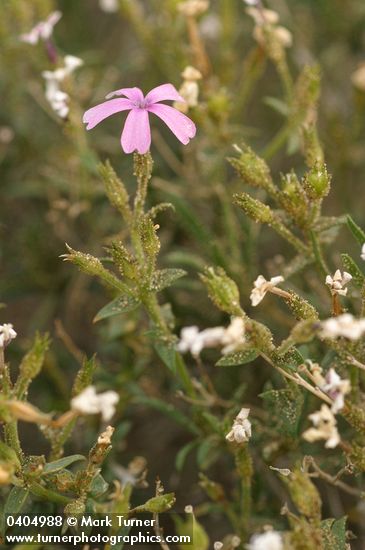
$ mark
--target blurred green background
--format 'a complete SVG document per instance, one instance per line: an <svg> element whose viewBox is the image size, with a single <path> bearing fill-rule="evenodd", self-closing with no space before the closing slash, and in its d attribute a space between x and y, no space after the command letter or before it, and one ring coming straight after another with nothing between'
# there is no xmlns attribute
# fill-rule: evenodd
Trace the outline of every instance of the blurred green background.
<svg viewBox="0 0 365 550"><path fill-rule="evenodd" d="M178 480L174 473L172 458L190 436L161 413L149 413L140 395L170 399L171 387L163 367L148 345L137 313L96 325L91 321L107 300L105 289L61 260L66 241L72 248L103 256L105 247L116 234L123 235L124 227L106 199L97 171L97 163L108 158L133 193L132 158L122 153L119 140L124 115L113 116L87 135L81 121L83 111L102 100L110 90L137 85L145 91L167 81L179 88L184 67L193 62L184 19L176 10L177 0L120 0L118 13L103 13L97 0L1 0L0 39L0 164L1 174L0 229L0 299L7 307L1 310L1 321L13 323L20 337L9 349L9 359L15 363L36 331L49 331L55 339L44 373L33 386L31 396L43 410L66 409L71 383L78 367L77 354L98 355L100 365L96 374L101 386L117 388L121 392L120 433L114 452L114 461L127 460L140 453L148 458L151 475L159 473L171 490L182 488L196 475L193 461ZM241 0L216 0L199 22L212 66L212 76L201 83L201 107L190 114L198 125L198 137L184 150L159 122L153 120L153 154L155 165L149 200L151 205L160 200L173 202L176 212L168 211L160 215L161 266L186 268L190 275L165 294L165 301L171 302L178 328L194 323L204 327L228 321L211 305L197 274L206 264L222 265L241 287L245 307L249 310L248 290L258 273L277 268L292 252L266 228L261 234L232 204L231 196L242 187L224 158L233 153L232 144L246 141L257 151L262 153L286 121L271 98L282 100L281 83L271 63L258 50L252 35L253 24ZM319 63L322 74L322 91L318 124L329 170L333 175L332 191L323 209L328 216L350 212L359 224L364 226L365 122L365 92L353 86L351 77L365 58L365 2L358 0L269 0L266 6L279 12L281 22L293 35L293 45L288 51L289 68L295 77L305 64ZM57 119L44 98L44 81L40 72L52 68L41 44L34 46L20 42L19 36L56 8L64 14L53 35L60 54L78 55L85 62L67 85L72 102L68 121ZM293 144L285 144L268 160L275 176L294 168L299 174L305 171L303 160ZM224 395L230 395L241 381L241 371L235 370L230 378L220 372L215 375ZM277 334L290 325L283 313L264 303L257 316L283 323ZM88 421L89 430L75 434L73 453L92 443L96 426ZM333 267L346 246L347 234L342 231L333 250ZM265 369L247 376L244 383L261 385L268 373ZM199 488L180 494L184 504L200 501ZM27 444L31 452L38 452L44 443L33 438L28 428ZM328 507L343 506L328 494Z"/></svg>

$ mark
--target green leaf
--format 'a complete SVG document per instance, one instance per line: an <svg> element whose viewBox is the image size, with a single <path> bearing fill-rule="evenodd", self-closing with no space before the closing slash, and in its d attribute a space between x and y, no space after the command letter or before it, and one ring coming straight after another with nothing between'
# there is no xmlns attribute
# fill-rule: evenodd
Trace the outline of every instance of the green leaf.
<svg viewBox="0 0 365 550"><path fill-rule="evenodd" d="M287 117L289 114L289 108L287 104L283 101L277 98L269 96L268 96L263 99L264 104L268 105L270 107L275 111L281 114L282 116Z"/></svg>
<svg viewBox="0 0 365 550"><path fill-rule="evenodd" d="M168 343L158 339L154 341L154 348L162 361L169 369L173 374L176 374L177 364L177 352L174 343Z"/></svg>
<svg viewBox="0 0 365 550"><path fill-rule="evenodd" d="M172 419L177 423L195 435L199 435L200 432L191 419L184 415L184 414L171 404L156 398L150 398L146 396L137 396L135 399L136 402L146 405L155 409L159 411Z"/></svg>
<svg viewBox="0 0 365 550"><path fill-rule="evenodd" d="M127 295L123 295L115 299L102 308L97 314L92 321L95 323L99 321L122 313L126 313L134 310L140 305L140 301L136 298L132 296Z"/></svg>
<svg viewBox="0 0 365 550"><path fill-rule="evenodd" d="M43 474L50 475L48 474L53 474L67 468L67 467L76 462L86 460L84 456L79 454L75 454L46 464L43 470Z"/></svg>
<svg viewBox="0 0 365 550"><path fill-rule="evenodd" d="M332 518L326 519L321 522L321 528L324 545L324 550L343 550L346 546L346 519L348 518L344 517L336 521Z"/></svg>
<svg viewBox="0 0 365 550"><path fill-rule="evenodd" d="M3 509L0 519L1 532L4 536L6 529L5 518L7 514L11 515L15 515L21 512L22 509L26 503L29 495L29 490L24 488L15 486L12 489L9 494Z"/></svg>
<svg viewBox="0 0 365 550"><path fill-rule="evenodd" d="M359 267L353 259L347 254L341 254L341 258L345 269L352 275L354 284L359 288L362 288L365 282L365 277L363 273Z"/></svg>
<svg viewBox="0 0 365 550"><path fill-rule="evenodd" d="M349 214L347 217L347 224L350 230L354 237L361 246L365 243L365 233L355 222Z"/></svg>
<svg viewBox="0 0 365 550"><path fill-rule="evenodd" d="M253 361L258 357L259 353L255 348L249 348L251 349L246 349L234 352L226 355L221 358L216 364L216 366L233 366L245 364L249 363Z"/></svg>
<svg viewBox="0 0 365 550"><path fill-rule="evenodd" d="M13 487L8 497L4 507L4 514L16 514L20 513L26 502L28 498L29 494L29 490L21 487Z"/></svg>
<svg viewBox="0 0 365 550"><path fill-rule="evenodd" d="M186 270L172 268L170 269L165 269L156 271L153 275L150 287L150 291L158 292L162 290L171 286L174 282L187 274Z"/></svg>
<svg viewBox="0 0 365 550"><path fill-rule="evenodd" d="M205 470L211 466L215 461L218 457L219 452L219 448L217 446L217 437L213 437L205 440L199 445L197 452L197 463L200 469Z"/></svg>
<svg viewBox="0 0 365 550"><path fill-rule="evenodd" d="M91 496L96 498L104 494L108 490L109 486L109 485L103 477L99 474L93 478L93 479L91 483L90 490L90 494Z"/></svg>
<svg viewBox="0 0 365 550"><path fill-rule="evenodd" d="M279 363L279 366L288 368L292 370L296 370L299 365L303 364L305 360L303 356L300 352L296 347L292 347L286 351L282 354L275 354L275 361ZM303 333L305 332L305 325L306 321L302 322L299 322L298 325ZM312 321L309 322L312 323Z"/></svg>
<svg viewBox="0 0 365 550"><path fill-rule="evenodd" d="M179 450L179 451L176 456L175 462L175 466L178 472L182 472L181 471L190 452L198 445L198 441L194 440L196 441L191 441Z"/></svg>
<svg viewBox="0 0 365 550"><path fill-rule="evenodd" d="M302 394L299 390L291 389L282 389L280 390L270 390L265 392L260 395L264 400L266 408L270 414L270 422L275 428L278 434L291 438L297 438L299 433L299 427L300 417L304 399Z"/></svg>

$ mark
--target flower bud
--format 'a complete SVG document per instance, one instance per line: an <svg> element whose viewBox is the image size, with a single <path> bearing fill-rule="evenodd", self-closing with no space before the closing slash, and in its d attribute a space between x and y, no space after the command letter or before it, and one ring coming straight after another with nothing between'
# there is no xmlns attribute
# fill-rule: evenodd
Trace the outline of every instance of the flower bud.
<svg viewBox="0 0 365 550"><path fill-rule="evenodd" d="M111 246L110 250L114 262L117 267L122 275L131 280L136 280L138 277L138 265L136 260L133 256L125 247L121 242L114 241Z"/></svg>
<svg viewBox="0 0 365 550"><path fill-rule="evenodd" d="M274 215L270 207L266 205L260 201L252 197L246 193L240 194L234 194L234 203L238 205L248 216L256 222L265 223L270 224L274 219Z"/></svg>
<svg viewBox="0 0 365 550"><path fill-rule="evenodd" d="M225 312L239 317L243 315L240 305L240 299L238 287L234 281L230 279L222 268L218 268L215 270L211 267L205 270L205 274L200 276L202 280L207 286L209 296L218 308Z"/></svg>
<svg viewBox="0 0 365 550"><path fill-rule="evenodd" d="M99 172L104 182L106 193L111 204L119 210L125 219L129 220L131 217L131 211L129 203L129 195L122 181L119 179L109 161L105 162L107 163L99 165Z"/></svg>
<svg viewBox="0 0 365 550"><path fill-rule="evenodd" d="M244 182L255 187L272 190L273 184L269 168L265 160L258 156L254 152L250 147L245 146L239 158L230 158L229 161L235 169Z"/></svg>
<svg viewBox="0 0 365 550"><path fill-rule="evenodd" d="M159 514L168 511L174 504L176 500L174 493L166 493L152 498L148 500L144 505L138 506L135 510Z"/></svg>
<svg viewBox="0 0 365 550"><path fill-rule="evenodd" d="M283 479L288 485L291 497L296 507L300 513L310 518L320 520L321 516L321 499L317 489L310 479L307 473L303 472L300 468L295 469L292 474L292 475Z"/></svg>
<svg viewBox="0 0 365 550"><path fill-rule="evenodd" d="M310 170L305 176L303 182L303 186L306 192L308 197L313 200L320 199L324 198L329 193L330 189L330 185L331 179L328 173L325 165L318 165Z"/></svg>

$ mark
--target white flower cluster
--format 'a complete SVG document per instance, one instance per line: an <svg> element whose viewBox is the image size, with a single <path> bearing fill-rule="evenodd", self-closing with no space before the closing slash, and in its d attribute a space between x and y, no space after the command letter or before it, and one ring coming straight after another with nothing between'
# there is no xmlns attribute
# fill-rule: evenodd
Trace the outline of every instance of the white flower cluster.
<svg viewBox="0 0 365 550"><path fill-rule="evenodd" d="M250 541L247 547L247 550L283 550L284 547L281 534L278 531L270 530L266 532L261 534L256 534L251 537Z"/></svg>
<svg viewBox="0 0 365 550"><path fill-rule="evenodd" d="M352 279L352 275L347 272L342 273L338 268L333 276L327 275L325 281L327 286L329 286L332 295L339 295L346 296L348 289L344 288Z"/></svg>
<svg viewBox="0 0 365 550"><path fill-rule="evenodd" d="M320 329L320 335L324 338L328 338L335 339L340 337L344 337L350 340L357 340L361 338L365 332L365 318L357 319L352 315L348 313L346 313L336 317L330 318L321 322Z"/></svg>
<svg viewBox="0 0 365 550"><path fill-rule="evenodd" d="M263 275L259 275L254 282L254 287L251 293L250 297L252 306L255 307L260 303L268 292L272 291L276 286L284 281L284 278L281 276L272 277L268 282Z"/></svg>
<svg viewBox="0 0 365 550"><path fill-rule="evenodd" d="M226 436L226 439L230 442L235 442L241 444L248 441L252 434L251 423L248 419L248 417L251 409L243 408L241 410L234 420L232 427L230 431Z"/></svg>
<svg viewBox="0 0 365 550"><path fill-rule="evenodd" d="M180 340L178 344L178 350L182 353L190 352L193 356L198 357L204 348L218 347L222 346L222 353L227 354L236 350L239 346L245 342L245 330L243 318L235 317L227 328L223 327L216 327L205 329L201 332L197 326L186 327L182 329Z"/></svg>
<svg viewBox="0 0 365 550"><path fill-rule="evenodd" d="M199 70L191 66L187 66L181 74L183 81L182 85L179 89L179 94L184 98L185 102L178 101L174 102L173 106L177 109L184 113L187 113L190 107L196 107L198 104L199 92L199 88L198 81L203 77Z"/></svg>
<svg viewBox="0 0 365 550"><path fill-rule="evenodd" d="M66 118L69 112L69 95L61 89L61 83L79 67L84 64L80 58L70 55L66 55L63 60L64 66L58 68L53 71L43 71L42 75L46 82L45 96L53 111L61 118ZM57 51L51 40L55 24L61 19L62 15L61 11L55 11L44 21L39 22L29 33L21 35L20 39L25 42L34 45L41 40L46 44L47 51L52 62L56 64L57 58Z"/></svg>
<svg viewBox="0 0 365 550"><path fill-rule="evenodd" d="M12 340L16 338L17 334L13 328L13 324L5 323L7 324L0 325L0 348L3 348L7 346Z"/></svg>
<svg viewBox="0 0 365 550"><path fill-rule="evenodd" d="M66 118L69 112L69 95L65 92L61 90L61 83L79 67L83 65L83 61L79 58L71 55L66 55L64 59L64 66L53 71L43 71L42 75L46 82L46 90L45 94L47 100L56 114L62 118Z"/></svg>
<svg viewBox="0 0 365 550"><path fill-rule="evenodd" d="M292 35L289 30L279 24L279 14L273 10L261 8L258 1L254 2L254 0L244 0L249 6L246 10L247 14L254 18L255 24L253 35L254 38L261 46L266 47L266 36L264 30L264 26L270 26L272 34L280 45L285 48L292 46Z"/></svg>
<svg viewBox="0 0 365 550"><path fill-rule="evenodd" d="M107 13L114 13L118 11L119 7L119 1L117 0L99 0L99 6L101 10Z"/></svg>
<svg viewBox="0 0 365 550"><path fill-rule="evenodd" d="M340 442L340 436L337 429L337 422L335 416L327 404L323 404L320 410L314 413L309 415L309 419L313 422L314 427L310 428L303 433L302 436L307 442L315 442L319 440L326 440L325 447L328 448L335 448Z"/></svg>
<svg viewBox="0 0 365 550"><path fill-rule="evenodd" d="M119 400L119 395L114 391L108 391L100 394L96 394L95 386L88 386L78 395L71 400L71 409L80 414L90 415L97 414L101 414L103 421L108 422L115 413L116 408L115 407Z"/></svg>
<svg viewBox="0 0 365 550"><path fill-rule="evenodd" d="M54 27L61 18L63 14L59 11L53 11L45 21L40 22L32 28L30 32L21 35L20 38L23 42L33 45L37 44L41 40L46 42L52 37Z"/></svg>

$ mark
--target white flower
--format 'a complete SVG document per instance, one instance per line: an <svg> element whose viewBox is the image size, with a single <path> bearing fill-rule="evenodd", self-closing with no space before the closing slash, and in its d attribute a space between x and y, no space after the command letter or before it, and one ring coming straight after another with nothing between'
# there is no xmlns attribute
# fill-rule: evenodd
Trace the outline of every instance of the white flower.
<svg viewBox="0 0 365 550"><path fill-rule="evenodd" d="M114 391L108 391L100 394L96 394L95 386L88 386L78 395L71 400L71 409L82 414L101 414L102 418L105 422L109 421L115 413L115 407L119 400L119 395Z"/></svg>
<svg viewBox="0 0 365 550"><path fill-rule="evenodd" d="M215 543L214 541L213 549L216 550L221 550L223 548L224 544L220 541L216 541Z"/></svg>
<svg viewBox="0 0 365 550"><path fill-rule="evenodd" d="M62 91L60 85L64 79L73 73L78 67L82 66L83 62L80 58L70 55L66 55L64 59L64 66L52 71L43 71L42 75L46 82L46 86L45 95L47 100L56 114L62 118L66 118L69 112L69 96L66 92Z"/></svg>
<svg viewBox="0 0 365 550"><path fill-rule="evenodd" d="M209 7L209 0L186 0L178 4L178 10L186 16L191 17L195 17L205 12Z"/></svg>
<svg viewBox="0 0 365 550"><path fill-rule="evenodd" d="M102 11L109 13L113 13L117 12L119 8L119 4L118 0L99 0L99 6Z"/></svg>
<svg viewBox="0 0 365 550"><path fill-rule="evenodd" d="M39 22L30 32L19 36L22 41L33 45L37 44L39 40L48 41L52 35L54 27L61 18L63 14L59 11L54 11L56 12L51 13L48 18L44 21Z"/></svg>
<svg viewBox="0 0 365 550"><path fill-rule="evenodd" d="M325 384L319 387L333 400L333 404L331 408L332 412L336 414L343 408L344 404L344 396L350 392L351 388L350 381L347 379L341 379L339 375L336 373L335 369L331 368L327 373L325 379Z"/></svg>
<svg viewBox="0 0 365 550"><path fill-rule="evenodd" d="M196 357L200 355L201 351L205 348L219 346L225 331L224 327L215 327L206 329L200 332L197 326L184 327L181 332L181 338L177 348L182 353L190 352L191 354Z"/></svg>
<svg viewBox="0 0 365 550"><path fill-rule="evenodd" d="M352 277L349 273L345 272L341 273L340 269L337 269L333 277L327 275L325 281L326 285L330 287L331 295L341 295L346 296L348 289L342 288L347 285L352 279Z"/></svg>
<svg viewBox="0 0 365 550"><path fill-rule="evenodd" d="M178 351L182 353L190 352L194 357L198 357L204 348L223 347L223 354L231 353L241 344L245 342L244 333L244 324L243 319L235 317L227 328L219 327L208 328L201 331L195 326L186 327L181 330L180 340L177 347Z"/></svg>
<svg viewBox="0 0 365 550"><path fill-rule="evenodd" d="M307 429L301 436L308 442L314 442L320 440L326 440L325 447L328 448L335 448L340 442L340 436L337 429L337 422L331 409L325 404L323 404L320 410L310 415L309 418L315 427Z"/></svg>
<svg viewBox="0 0 365 550"><path fill-rule="evenodd" d="M278 13L272 10L268 9L258 9L255 7L250 7L246 9L246 13L252 17L257 25L262 25L267 24L274 25L279 22L279 17Z"/></svg>
<svg viewBox="0 0 365 550"><path fill-rule="evenodd" d="M243 0L244 3L249 6L255 6L259 4L259 0Z"/></svg>
<svg viewBox="0 0 365 550"><path fill-rule="evenodd" d="M284 281L284 278L281 276L272 277L269 282L260 274L254 282L254 287L252 291L250 296L251 302L254 307L258 305L262 301L266 294L268 292L275 287L280 283Z"/></svg>
<svg viewBox="0 0 365 550"><path fill-rule="evenodd" d="M182 85L179 90L180 95L185 99L185 103L180 102L186 107L195 107L198 105L199 89L199 84L195 81L186 80Z"/></svg>
<svg viewBox="0 0 365 550"><path fill-rule="evenodd" d="M64 66L65 64L64 71L64 77L65 77L71 74L78 68L83 65L83 61L81 58L71 55L66 55L64 58Z"/></svg>
<svg viewBox="0 0 365 550"><path fill-rule="evenodd" d="M251 423L248 419L250 409L242 408L241 410L234 420L232 427L230 431L226 436L226 439L231 442L235 442L241 444L248 441L252 434Z"/></svg>
<svg viewBox="0 0 365 550"><path fill-rule="evenodd" d="M5 323L7 324L0 325L0 348L3 348L11 342L11 340L15 339L17 335L17 334L13 328L13 325L9 323Z"/></svg>
<svg viewBox="0 0 365 550"><path fill-rule="evenodd" d="M244 320L240 317L234 317L222 336L221 343L224 346L222 350L222 354L228 354L235 351L237 347L245 342L245 331Z"/></svg>
<svg viewBox="0 0 365 550"><path fill-rule="evenodd" d="M361 257L361 259L365 261L365 242L362 246Z"/></svg>
<svg viewBox="0 0 365 550"><path fill-rule="evenodd" d="M323 338L333 338L344 337L353 340L357 340L362 337L365 331L365 318L359 319L354 318L352 314L346 313L337 317L331 318L321 322L321 328L320 333Z"/></svg>
<svg viewBox="0 0 365 550"><path fill-rule="evenodd" d="M248 550L283 550L283 543L281 535L275 531L271 530L261 534L256 534L251 537L249 545L247 547Z"/></svg>
<svg viewBox="0 0 365 550"><path fill-rule="evenodd" d="M191 326L185 327L181 330L180 336L180 340L177 347L178 351L182 353L186 353L190 351L194 355L198 355L203 348L202 343L198 345L199 337L199 328L196 326ZM198 353L195 352L198 348ZM195 353L192 352L194 348Z"/></svg>
<svg viewBox="0 0 365 550"><path fill-rule="evenodd" d="M362 91L365 91L365 63L363 63L352 73L351 78L352 84L357 88Z"/></svg>

